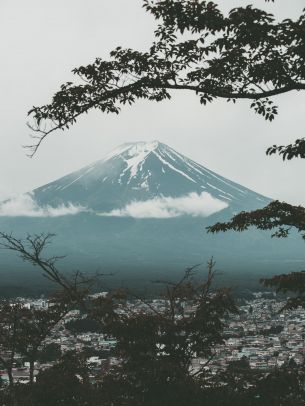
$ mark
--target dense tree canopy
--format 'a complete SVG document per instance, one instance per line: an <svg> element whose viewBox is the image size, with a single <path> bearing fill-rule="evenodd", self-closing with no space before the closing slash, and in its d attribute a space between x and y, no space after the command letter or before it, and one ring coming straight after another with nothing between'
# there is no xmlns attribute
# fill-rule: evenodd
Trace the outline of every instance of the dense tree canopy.
<svg viewBox="0 0 305 406"><path fill-rule="evenodd" d="M40 107L34 107L29 111L31 128L35 131L35 143L29 147L31 156L35 153L43 139L56 130L68 128L75 123L78 117L92 109L96 109L106 113L119 113L124 103L133 104L139 99L146 99L158 102L172 97L172 90L192 91L198 95L200 103L206 104L220 98L235 102L239 99L249 99L251 108L267 120L273 120L277 112L277 106L272 102L272 97L287 92L305 90L305 15L304 11L295 21L288 19L278 22L273 15L251 6L234 8L226 16L214 2L198 0L143 0L143 6L158 22L154 41L148 50L144 52L118 47L111 52L109 61L98 58L91 64L73 69L76 81L63 84L50 103ZM273 146L268 153L280 152L286 158L304 154L304 142L301 138L295 145L286 148Z"/></svg>

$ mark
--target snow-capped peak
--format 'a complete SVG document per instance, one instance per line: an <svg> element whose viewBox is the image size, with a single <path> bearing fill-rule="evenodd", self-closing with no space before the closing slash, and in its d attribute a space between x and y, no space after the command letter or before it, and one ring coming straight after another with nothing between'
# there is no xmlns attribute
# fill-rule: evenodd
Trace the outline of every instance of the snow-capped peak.
<svg viewBox="0 0 305 406"><path fill-rule="evenodd" d="M129 173L129 181L137 175L138 171L142 169L142 165L149 154L157 149L162 144L156 140L149 142L137 142L127 143L120 146L114 150L104 158L104 162L108 161L112 159L118 158L124 161L126 165L120 177L122 178L126 173Z"/></svg>
<svg viewBox="0 0 305 406"><path fill-rule="evenodd" d="M125 143L116 148L104 157L103 161L107 161L116 157L121 157L122 155L127 158L131 159L137 157L144 159L149 153L158 148L162 144L158 141L144 142L140 141L136 142Z"/></svg>

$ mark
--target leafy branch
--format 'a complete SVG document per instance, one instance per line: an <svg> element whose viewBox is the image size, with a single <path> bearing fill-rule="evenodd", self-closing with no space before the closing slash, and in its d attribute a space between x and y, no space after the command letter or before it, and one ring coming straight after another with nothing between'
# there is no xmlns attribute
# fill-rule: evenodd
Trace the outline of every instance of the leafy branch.
<svg viewBox="0 0 305 406"><path fill-rule="evenodd" d="M295 21L288 19L278 23L273 16L265 11L249 6L232 9L227 17L223 14L215 3L206 1L170 0L155 1L143 0L143 6L158 22L154 41L146 53L119 47L111 51L109 61L98 58L91 64L73 69L76 80L62 85L60 89L53 97L51 103L40 107L33 107L29 112L30 120L28 124L33 132L34 144L27 146L30 156L34 155L47 136L56 131L70 128L80 116L94 109L107 113L119 114L125 104L132 104L141 99L159 102L171 98L173 91L191 91L198 95L202 104L222 98L228 100L248 99L252 101L250 108L270 122L279 111L270 98L288 92L305 90L305 84L305 16L304 12Z"/></svg>

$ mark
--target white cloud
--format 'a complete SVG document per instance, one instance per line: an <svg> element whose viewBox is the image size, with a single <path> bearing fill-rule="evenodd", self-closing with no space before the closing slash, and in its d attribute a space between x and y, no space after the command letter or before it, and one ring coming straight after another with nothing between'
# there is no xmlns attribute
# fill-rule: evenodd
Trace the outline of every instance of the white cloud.
<svg viewBox="0 0 305 406"><path fill-rule="evenodd" d="M201 194L193 193L180 197L175 198L169 197L160 197L144 201L134 201L124 207L125 208L113 210L107 213L99 213L100 216L126 217L141 218L172 218L186 215L193 216L206 217L217 212L222 210L228 206L228 204L212 196L206 192L202 192Z"/></svg>
<svg viewBox="0 0 305 406"><path fill-rule="evenodd" d="M50 205L43 206L39 206L30 193L26 193L11 198L5 201L0 203L0 216L15 217L19 216L34 217L56 217L68 215L74 215L87 210L81 206L76 206L69 202L67 205L62 204L56 207L48 206Z"/></svg>

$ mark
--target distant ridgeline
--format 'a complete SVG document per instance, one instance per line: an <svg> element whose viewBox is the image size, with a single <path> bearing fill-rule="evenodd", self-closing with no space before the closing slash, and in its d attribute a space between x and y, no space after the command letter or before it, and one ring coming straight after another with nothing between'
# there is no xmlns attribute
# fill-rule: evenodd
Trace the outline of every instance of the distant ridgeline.
<svg viewBox="0 0 305 406"><path fill-rule="evenodd" d="M0 204L0 230L14 233L18 237L35 233L48 232L57 234L48 251L57 255L66 255L60 266L67 271L76 269L87 272L115 273L105 279L105 285L122 284L142 286L155 279L177 277L186 267L206 262L212 255L217 263L217 268L221 271L218 280L231 285L256 286L259 277L268 274L301 269L305 259L304 243L295 236L283 240L271 239L269 233L251 230L241 234L232 232L216 235L207 234L205 227L219 221L229 220L236 212L252 210L267 205L271 200L215 173L193 161L164 144L155 141L148 143L141 142L124 144L99 161L30 192ZM39 270L19 260L14 253L1 251L0 264L2 288L16 292L26 290L30 292L45 289L46 283Z"/></svg>

